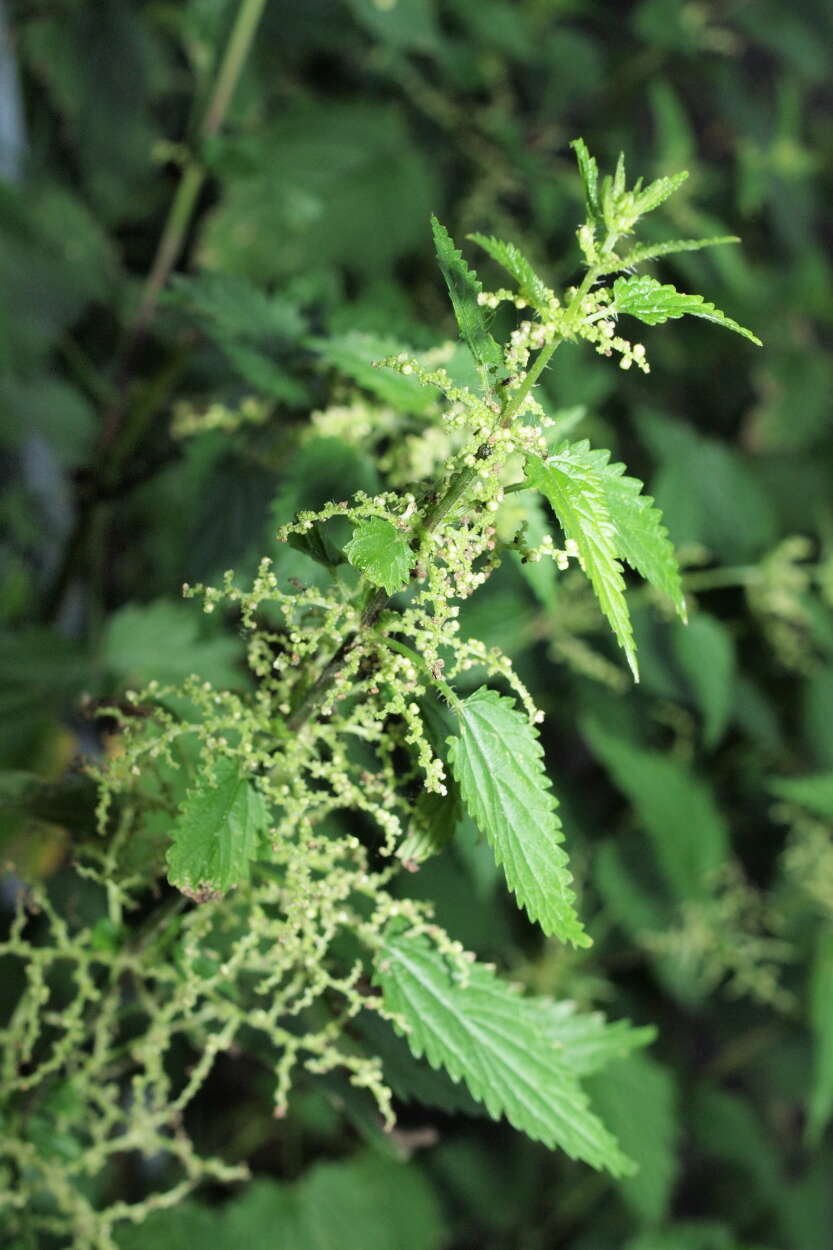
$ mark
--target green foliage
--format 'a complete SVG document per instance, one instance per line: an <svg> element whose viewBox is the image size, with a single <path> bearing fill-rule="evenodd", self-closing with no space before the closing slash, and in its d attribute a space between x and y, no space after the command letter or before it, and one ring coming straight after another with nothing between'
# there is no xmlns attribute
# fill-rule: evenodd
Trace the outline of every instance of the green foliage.
<svg viewBox="0 0 833 1250"><path fill-rule="evenodd" d="M0 624L0 1242L21 1249L188 1243L508 1250L816 1250L833 1228L829 1013L833 623L830 548L830 169L825 6L635 3L611 21L603 6L500 0L353 0L274 7L257 0L85 5L5 5L0 214L0 445L3 461ZM588 556L642 676L632 691L597 599ZM523 476L565 457L562 517ZM614 1136L637 1173L589 1175L580 1154L609 1152ZM763 338L766 352L673 322L685 314ZM483 285L451 241L470 238L501 286ZM579 1148L576 1160L513 1127L511 1115ZM383 534L365 568L344 553L368 527ZM450 306L431 249L430 209L449 227L436 229ZM708 289L737 322L686 292ZM589 137L567 150L559 118ZM640 315L663 330L630 342ZM389 942L409 955L382 970Z"/></svg>
<svg viewBox="0 0 833 1250"><path fill-rule="evenodd" d="M215 632L207 634L194 610L181 602L158 600L154 603L126 605L113 613L109 620L103 646L103 661L124 685L141 685L155 678L165 682L178 683L195 674L220 687L240 686L242 676L238 668L243 653L235 639Z"/></svg>
<svg viewBox="0 0 833 1250"><path fill-rule="evenodd" d="M583 139L579 138L573 141L571 145L576 155L585 198L585 207L588 220L595 226L601 225L602 219L599 196L599 174L597 160L591 156Z"/></svg>
<svg viewBox="0 0 833 1250"><path fill-rule="evenodd" d="M183 311L191 324L196 323L223 353L236 373L247 383L263 394L294 404L305 402L306 390L274 360L274 355L299 339L304 328L304 321L295 305L274 295L268 295L244 278L205 271L194 277L174 276L165 302Z"/></svg>
<svg viewBox="0 0 833 1250"><path fill-rule="evenodd" d="M826 929L819 933L810 982L810 1018L814 1036L813 1080L809 1099L807 1132L810 1141L819 1142L833 1112L833 942L830 930Z"/></svg>
<svg viewBox="0 0 833 1250"><path fill-rule="evenodd" d="M188 793L171 831L172 845L167 856L169 880L184 892L196 897L215 892L222 893L247 881L250 874L250 862L257 855L260 838L267 826L268 814L262 795L233 760L226 759L217 764L215 777L203 779Z"/></svg>
<svg viewBox="0 0 833 1250"><path fill-rule="evenodd" d="M585 732L593 748L633 805L641 826L649 838L656 858L671 892L678 899L701 897L708 893L715 874L725 861L728 847L728 831L709 788L681 763L659 752L641 750L626 744L596 725L586 725Z"/></svg>
<svg viewBox="0 0 833 1250"><path fill-rule="evenodd" d="M638 680L635 644L625 594L625 586L617 551L616 534L607 503L602 476L597 466L567 447L545 461L532 459L527 463L527 480L544 495L551 505L568 541L574 542L583 568L591 582L600 606L625 654L634 677Z"/></svg>
<svg viewBox="0 0 833 1250"><path fill-rule="evenodd" d="M695 251L709 247L741 242L737 236L715 236L701 239L682 239L667 241L662 243L642 245L635 247L622 258L620 264L622 269L626 269L642 263L680 252Z"/></svg>
<svg viewBox="0 0 833 1250"><path fill-rule="evenodd" d="M699 613L691 619L686 629L676 630L673 635L674 657L693 693L694 700L703 717L703 744L708 748L715 747L726 730L732 711L736 663L733 643L724 626L716 619L704 613Z"/></svg>
<svg viewBox="0 0 833 1250"><path fill-rule="evenodd" d="M546 313L550 300L550 290L538 276L527 259L515 244L477 233L473 233L467 237L486 251L489 256L505 269L515 282L519 297L541 313Z"/></svg>
<svg viewBox="0 0 833 1250"><path fill-rule="evenodd" d="M690 315L708 320L740 334L760 346L762 342L753 333L727 316L700 295L687 295L646 275L637 277L617 279L614 285L614 307L617 312L631 315L649 325L655 325L685 315Z"/></svg>
<svg viewBox="0 0 833 1250"><path fill-rule="evenodd" d="M432 217L431 221L438 263L446 283L460 334L467 345L481 370L485 382L493 381L503 364L503 358L499 346L487 330L484 314L478 299L483 289L476 275L468 266L446 229L436 218Z"/></svg>
<svg viewBox="0 0 833 1250"><path fill-rule="evenodd" d="M577 1076L592 1075L615 1061L628 1057L632 1051L655 1041L655 1030L651 1027L635 1028L626 1020L610 1022L599 1012L577 1012L574 1002L562 1001L549 1003L546 1009L548 1034L561 1049L565 1060Z"/></svg>
<svg viewBox="0 0 833 1250"><path fill-rule="evenodd" d="M141 1228L125 1229L118 1236L120 1250L140 1250L150 1242L174 1250L188 1250L196 1237L205 1250L231 1250L244 1244L277 1244L284 1250L341 1250L351 1244L366 1250L387 1250L393 1243L405 1250L441 1250L445 1234L436 1198L419 1172L367 1150L347 1160L316 1163L297 1184L281 1184L264 1178L255 1181L220 1210L190 1201L150 1215Z"/></svg>
<svg viewBox="0 0 833 1250"><path fill-rule="evenodd" d="M344 550L349 562L361 572L373 586L382 587L389 596L406 587L409 578L413 555L406 538L388 521L382 518L370 518L356 526L352 538Z"/></svg>
<svg viewBox="0 0 833 1250"><path fill-rule="evenodd" d="M545 932L582 947L590 942L575 912L575 898L555 802L542 762L543 753L534 728L511 701L486 688L477 691L456 708L460 734L450 740L449 759L465 805L478 828L487 836L510 889L533 921L538 922Z"/></svg>
<svg viewBox="0 0 833 1250"><path fill-rule="evenodd" d="M638 1171L620 1182L623 1199L646 1225L656 1225L666 1216L676 1178L678 1125L677 1100L673 1077L664 1066L646 1055L637 1053L624 1058L592 1076L588 1084L592 1104L617 1137L623 1149L637 1163Z"/></svg>
<svg viewBox="0 0 833 1250"><path fill-rule="evenodd" d="M571 1156L619 1175L631 1170L631 1164L589 1108L587 1098L546 1032L546 1013L535 1002L521 999L488 968L475 963L454 972L447 957L433 949L424 938L390 933L381 951L375 975L383 990L386 1007L401 1020L410 1048L419 1056L425 1055L434 1067L444 1066L455 1080L464 1080L474 1097L484 1102L492 1117L503 1115L516 1127L550 1146L558 1145Z"/></svg>

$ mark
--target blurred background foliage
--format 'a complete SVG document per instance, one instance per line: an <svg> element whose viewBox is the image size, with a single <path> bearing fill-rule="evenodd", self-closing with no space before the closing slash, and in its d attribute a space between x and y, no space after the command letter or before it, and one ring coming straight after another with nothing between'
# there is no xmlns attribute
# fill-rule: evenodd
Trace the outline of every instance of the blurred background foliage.
<svg viewBox="0 0 833 1250"><path fill-rule="evenodd" d="M435 210L458 239L472 229L516 239L555 284L575 274L579 187L568 142L580 133L608 169L622 148L631 169L651 177L688 167L692 177L649 226L661 238L741 233L744 246L672 258L656 271L714 300L765 340L761 353L700 323L645 332L653 373L634 377L569 346L544 382L552 405L651 486L685 565L691 625L663 620L644 589L631 595L644 680L630 689L580 577L542 578L541 567L509 563L467 606L465 629L507 649L547 717L543 734L595 947L575 954L536 936L505 896L470 832L406 883L410 893L433 898L448 930L532 989L658 1026L657 1044L590 1079L594 1100L642 1171L617 1184L458 1108L404 1104L394 1139L312 1087L299 1090L288 1121L272 1122L243 1063L202 1097L203 1139L249 1161L260 1179L216 1213L210 1192L124 1236L124 1246L271 1245L372 1250L828 1250L833 1243L833 842L833 442L830 409L833 10L827 0L651 0L613 5L583 0L270 0L224 125L211 134L197 124L236 6L231 0L12 0L6 5L0 108L0 454L3 472L0 619L1 855L59 892L74 841L90 835L90 795L77 761L98 748L92 712L131 684L198 673L229 686L245 681L233 623L209 622L178 596L182 581L252 570L296 508L427 473L418 392L367 367L399 342L427 350L454 336L432 254L427 215ZM135 314L183 168L201 176L177 268L142 326ZM290 551L284 572L315 576L304 554Z"/></svg>

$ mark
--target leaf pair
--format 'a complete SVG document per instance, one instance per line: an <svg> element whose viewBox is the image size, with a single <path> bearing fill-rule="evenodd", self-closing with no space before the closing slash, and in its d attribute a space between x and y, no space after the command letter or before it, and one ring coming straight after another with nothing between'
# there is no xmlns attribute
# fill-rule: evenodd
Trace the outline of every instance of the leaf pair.
<svg viewBox="0 0 833 1250"><path fill-rule="evenodd" d="M624 465L609 463L609 452L592 450L587 441L564 445L546 460L531 456L527 460L527 482L547 498L568 540L575 542L582 567L589 578L601 608L624 652L636 680L638 676L634 639L626 599L622 559L670 599L679 615L685 619L685 603L673 546L651 497L642 494L642 483L624 474Z"/></svg>

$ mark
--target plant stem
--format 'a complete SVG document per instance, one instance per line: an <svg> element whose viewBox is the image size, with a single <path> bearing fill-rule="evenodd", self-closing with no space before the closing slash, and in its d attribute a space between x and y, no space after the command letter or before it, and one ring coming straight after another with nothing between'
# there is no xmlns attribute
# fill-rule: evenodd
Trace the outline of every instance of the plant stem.
<svg viewBox="0 0 833 1250"><path fill-rule="evenodd" d="M116 395L103 415L100 451L87 484L87 493L80 499L75 524L64 551L63 559L43 599L42 618L50 620L59 609L78 563L82 561L88 532L94 525L99 503L97 484L111 494L122 467L140 439L158 407L158 402L181 367L183 353L177 350L172 361L164 367L158 381L143 398L122 431L129 363L156 310L158 299L182 251L206 173L204 166L193 156L187 160L167 215L136 311L126 329L111 372L114 382L101 384ZM203 118L196 132L202 141L215 135L223 123L267 0L241 0L221 59ZM76 368L85 363L70 346L72 362Z"/></svg>
<svg viewBox="0 0 833 1250"><path fill-rule="evenodd" d="M519 410L543 371L549 363L558 346L563 342L563 338L558 337L542 348L533 364L527 372L521 385L516 391L512 392L511 399L503 413L501 422L502 426L507 426Z"/></svg>
<svg viewBox="0 0 833 1250"><path fill-rule="evenodd" d="M432 683L443 695L451 706L456 710L462 707L461 701L450 686L443 680L435 676L424 659L412 648L384 634L378 634L379 641L386 647L402 655L428 674Z"/></svg>
<svg viewBox="0 0 833 1250"><path fill-rule="evenodd" d="M128 333L129 342L134 343L141 335L154 314L159 296L182 250L196 202L206 177L206 170L200 162L192 157L186 164L159 241L156 254L144 286L141 298ZM219 131L227 112L265 5L266 0L241 0L203 119L197 131L199 139L204 140L212 137Z"/></svg>
<svg viewBox="0 0 833 1250"><path fill-rule="evenodd" d="M320 704L341 670L344 661L365 630L373 625L390 598L383 590L377 590L363 611L357 629L348 634L313 682L305 691L286 722L290 731L297 732L307 721ZM462 467L452 478L444 494L427 508L421 522L415 526L415 533L421 541L438 527L464 497L480 471L476 463ZM499 428L508 426L553 356L554 352L566 336L562 335L543 347L517 389L506 396L500 413ZM571 301L568 310L568 325L570 330L580 315L583 299L598 276L598 268L592 267L587 272ZM485 441L475 453L475 461L486 459L491 449L490 444ZM447 688L452 700L457 700L451 689Z"/></svg>

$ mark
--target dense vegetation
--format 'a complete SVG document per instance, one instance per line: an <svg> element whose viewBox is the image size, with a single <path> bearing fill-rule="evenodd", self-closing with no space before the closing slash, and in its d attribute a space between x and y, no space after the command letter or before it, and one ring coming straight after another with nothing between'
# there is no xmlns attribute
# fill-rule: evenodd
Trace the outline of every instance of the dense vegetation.
<svg viewBox="0 0 833 1250"><path fill-rule="evenodd" d="M11 1247L280 1246L289 1250L828 1250L833 1222L833 559L829 226L831 134L825 81L833 19L829 6L655 1L611 8L574 0L190 0L181 4L34 0L5 7L10 42L0 78L0 265L4 294L0 429L4 477L0 657L0 855L7 872L0 897L0 1229Z"/></svg>

